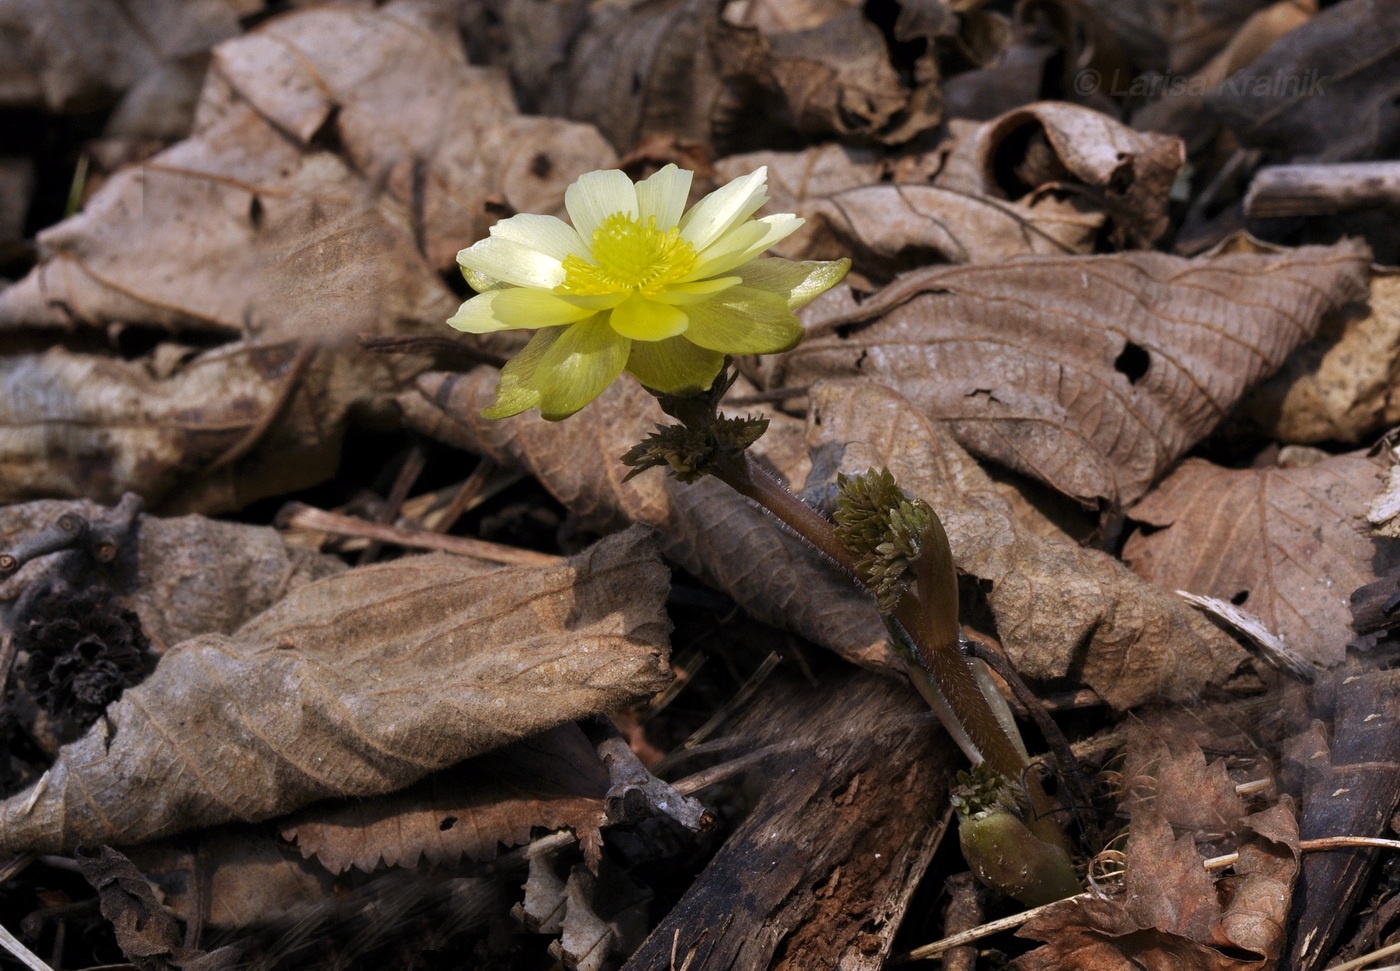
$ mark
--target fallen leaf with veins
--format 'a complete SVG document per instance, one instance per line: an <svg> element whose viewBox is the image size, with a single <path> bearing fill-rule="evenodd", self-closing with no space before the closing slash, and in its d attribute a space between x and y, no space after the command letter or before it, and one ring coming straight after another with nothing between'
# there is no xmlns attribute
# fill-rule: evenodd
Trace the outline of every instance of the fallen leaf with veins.
<svg viewBox="0 0 1400 971"><path fill-rule="evenodd" d="M1142 582L1113 557L1070 541L1042 536L1023 525L993 482L941 424L927 419L897 393L872 383L823 382L811 388L808 444L815 454L829 457L824 479L887 466L905 492L928 501L943 521L958 569L985 582L997 636L1023 676L1042 681L1069 680L1087 685L1112 706L1125 709L1154 697L1192 698L1207 686L1226 683L1246 657L1233 641L1169 593Z"/></svg>
<svg viewBox="0 0 1400 971"><path fill-rule="evenodd" d="M650 695L668 682L665 603L670 579L644 529L619 533L558 566L465 572L447 554L413 557L355 570L301 587L229 636L198 636L167 652L149 679L124 694L85 737L65 748L37 784L0 804L0 848L7 852L68 852L80 842L139 843L191 828L272 818L322 798L377 795L400 789L441 768L577 717L608 710Z"/></svg>
<svg viewBox="0 0 1400 971"><path fill-rule="evenodd" d="M805 386L823 378L862 375L897 389L925 414L946 423L965 447L1085 502L1129 503L1222 420L1248 387L1269 374L1315 333L1324 314L1364 295L1367 266L1364 248L1348 241L1332 247L1306 247L1276 255L1230 254L1190 260L1154 253L1058 258L1024 257L993 265L925 269L906 274L845 316L820 321L820 330L771 363L764 380L772 387Z"/></svg>
<svg viewBox="0 0 1400 971"><path fill-rule="evenodd" d="M1130 517L1154 528L1131 536L1122 554L1135 571L1158 586L1212 596L1245 606L1294 651L1316 666L1339 664L1354 634L1349 599L1353 591L1400 566L1400 543L1369 537L1365 522L1367 507L1384 481L1384 467L1358 453L1331 457L1306 467L1227 470L1201 459L1190 458L1130 510Z"/></svg>

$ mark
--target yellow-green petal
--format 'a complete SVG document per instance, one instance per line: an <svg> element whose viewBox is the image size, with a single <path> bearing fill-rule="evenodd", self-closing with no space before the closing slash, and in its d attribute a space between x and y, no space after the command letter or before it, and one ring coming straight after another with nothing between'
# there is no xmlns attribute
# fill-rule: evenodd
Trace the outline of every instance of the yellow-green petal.
<svg viewBox="0 0 1400 971"><path fill-rule="evenodd" d="M489 230L491 236L506 239L530 248L560 261L571 255L587 252L587 247L576 230L567 223L555 216L521 213L497 222Z"/></svg>
<svg viewBox="0 0 1400 971"><path fill-rule="evenodd" d="M651 176L636 184L636 193L639 205L639 218L644 225L649 217L655 217L657 229L664 230L677 225L683 213L693 178L693 173L679 168L673 162L663 167Z"/></svg>
<svg viewBox="0 0 1400 971"><path fill-rule="evenodd" d="M685 336L697 345L727 354L761 354L787 350L799 342L805 331L788 307L783 295L736 285L709 301L686 308L691 321Z"/></svg>
<svg viewBox="0 0 1400 971"><path fill-rule="evenodd" d="M697 255L695 264L683 279L687 281L693 281L715 276L747 261L748 257L741 259L737 256L747 252L751 246L764 238L767 234L766 227L756 222L750 221L734 227L715 240L707 249Z"/></svg>
<svg viewBox="0 0 1400 971"><path fill-rule="evenodd" d="M840 283L845 277L851 265L850 259L831 261L793 261L775 257L754 259L734 270L746 287L773 292L785 297L789 309L795 310L803 306L822 293Z"/></svg>
<svg viewBox="0 0 1400 971"><path fill-rule="evenodd" d="M609 216L621 212L637 217L639 209L636 189L631 179L619 170L603 170L584 174L566 189L565 205L578 235L586 243L591 244L595 230Z"/></svg>
<svg viewBox="0 0 1400 971"><path fill-rule="evenodd" d="M685 306L711 299L714 295L742 282L742 278L736 275L672 285L657 295L654 299L660 302L677 306Z"/></svg>
<svg viewBox="0 0 1400 971"><path fill-rule="evenodd" d="M689 322L686 312L675 307L652 300L634 293L622 302L611 311L611 325L614 330L625 337L639 341L659 341L685 332Z"/></svg>
<svg viewBox="0 0 1400 971"><path fill-rule="evenodd" d="M706 196L686 213L679 223L682 236L698 250L703 250L724 233L756 212L768 199L764 186L767 171L765 166L748 175L737 178Z"/></svg>
<svg viewBox="0 0 1400 971"><path fill-rule="evenodd" d="M549 327L576 322L594 314L596 311L562 299L549 291L531 288L512 288L492 292L493 298L492 311L497 318L505 322L507 328L534 328Z"/></svg>
<svg viewBox="0 0 1400 971"><path fill-rule="evenodd" d="M565 328L551 328L536 333L521 351L502 368L493 405L482 412L483 417L490 419L506 418L539 406L541 396L536 384L539 362L544 355L564 333Z"/></svg>
<svg viewBox="0 0 1400 971"><path fill-rule="evenodd" d="M446 321L449 325L461 331L480 334L509 329L511 325L500 320L496 315L493 308L494 301L505 290L488 290L464 302L455 314Z"/></svg>
<svg viewBox="0 0 1400 971"><path fill-rule="evenodd" d="M718 352L698 347L682 335L655 342L633 341L626 367L645 386L659 392L674 394L694 394L709 389L723 365L724 355Z"/></svg>
<svg viewBox="0 0 1400 971"><path fill-rule="evenodd" d="M548 420L560 420L573 414L595 399L624 369L632 342L616 332L607 322L606 315L598 315L562 329L559 337L539 360L533 385L538 389L541 415Z"/></svg>
<svg viewBox="0 0 1400 971"><path fill-rule="evenodd" d="M757 234L740 235L737 228L704 253L697 264L696 273L702 270L705 276L728 272L756 257L797 230L806 220L791 214L778 214L757 220L742 227L745 231L751 228L759 230Z"/></svg>
<svg viewBox="0 0 1400 971"><path fill-rule="evenodd" d="M514 240L498 236L490 236L457 253L457 261L461 267L497 281L503 281L517 286L550 289L562 283L565 277L562 261Z"/></svg>

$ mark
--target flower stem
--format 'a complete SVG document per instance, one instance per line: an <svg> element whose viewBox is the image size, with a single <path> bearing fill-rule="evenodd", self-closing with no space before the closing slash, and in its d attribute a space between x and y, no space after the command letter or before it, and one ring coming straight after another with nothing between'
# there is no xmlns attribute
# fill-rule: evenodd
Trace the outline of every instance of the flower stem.
<svg viewBox="0 0 1400 971"><path fill-rule="evenodd" d="M891 618L905 634L918 662L941 691L946 708L960 725L948 729L970 741L979 757L1008 779L1019 780L1026 765L1026 758L1008 735L981 690L961 650L958 637L956 577L943 528L935 518L936 534L928 545L942 548L931 555L941 560L930 569L924 564L918 595L911 590L900 600ZM754 501L830 559L864 589L865 584L852 555L839 538L835 526L792 493L744 452L729 461L715 464L709 471L741 494ZM926 695L927 684L916 678L915 682Z"/></svg>

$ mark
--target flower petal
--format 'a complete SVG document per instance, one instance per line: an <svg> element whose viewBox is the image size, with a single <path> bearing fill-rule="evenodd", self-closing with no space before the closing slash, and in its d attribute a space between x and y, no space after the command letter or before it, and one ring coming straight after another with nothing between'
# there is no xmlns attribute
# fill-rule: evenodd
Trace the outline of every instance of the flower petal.
<svg viewBox="0 0 1400 971"><path fill-rule="evenodd" d="M775 257L755 259L735 269L745 286L783 295L790 310L796 310L843 280L852 264L849 259L830 261L793 261Z"/></svg>
<svg viewBox="0 0 1400 971"><path fill-rule="evenodd" d="M709 389L724 364L724 354L698 347L683 336L678 336L659 341L649 342L633 341L626 367L645 386L659 392L674 394L694 394Z"/></svg>
<svg viewBox="0 0 1400 971"><path fill-rule="evenodd" d="M671 285L651 299L675 306L683 306L707 300L716 294L742 282L742 278L738 275Z"/></svg>
<svg viewBox="0 0 1400 971"><path fill-rule="evenodd" d="M494 301L505 290L488 290L464 302L455 314L446 321L450 326L465 332L481 334L512 328L511 324L499 319L494 312Z"/></svg>
<svg viewBox="0 0 1400 971"><path fill-rule="evenodd" d="M757 211L769 199L765 190L766 166L748 175L735 179L701 199L680 221L681 235L698 250L703 250L725 232Z"/></svg>
<svg viewBox="0 0 1400 971"><path fill-rule="evenodd" d="M782 295L743 286L734 286L710 300L687 308L690 324L685 337L699 346L727 354L760 354L787 350L799 342L805 331L787 306L787 301Z"/></svg>
<svg viewBox="0 0 1400 971"><path fill-rule="evenodd" d="M541 415L548 420L560 420L573 414L593 400L621 373L629 354L631 341L614 331L603 314L566 327L539 360L533 385L538 389Z"/></svg>
<svg viewBox="0 0 1400 971"><path fill-rule="evenodd" d="M619 170L603 170L584 174L566 189L565 204L575 229L583 242L591 246L594 232L604 219L618 212L625 212L635 217L639 210L637 193L632 180Z"/></svg>
<svg viewBox="0 0 1400 971"><path fill-rule="evenodd" d="M598 311L562 299L549 291L520 287L493 291L495 295L492 309L495 316L505 322L508 328L540 328L572 323L592 315Z"/></svg>
<svg viewBox="0 0 1400 971"><path fill-rule="evenodd" d="M648 217L655 216L657 228L663 231L677 225L683 213L693 178L693 172L679 168L673 163L665 166L648 178L636 184L636 193L639 205L639 216L644 225Z"/></svg>
<svg viewBox="0 0 1400 971"><path fill-rule="evenodd" d="M563 283L565 276L562 261L522 243L500 236L490 236L457 253L457 261L475 288L471 273L518 286L550 289Z"/></svg>
<svg viewBox="0 0 1400 971"><path fill-rule="evenodd" d="M535 385L540 360L564 333L565 328L550 328L536 333L521 351L502 368L493 405L482 412L483 417L494 419L509 417L539 406L541 394Z"/></svg>
<svg viewBox="0 0 1400 971"><path fill-rule="evenodd" d="M573 227L555 216L521 213L497 222L489 230L491 236L505 239L521 244L560 261L571 255L588 253L588 248Z"/></svg>
<svg viewBox="0 0 1400 971"><path fill-rule="evenodd" d="M611 313L611 326L619 335L639 341L658 341L684 333L689 323L686 312L672 306L634 294L615 307Z"/></svg>
<svg viewBox="0 0 1400 971"><path fill-rule="evenodd" d="M798 229L806 220L791 214L777 214L753 221L728 232L703 253L688 276L692 278L700 278L730 271L756 257Z"/></svg>

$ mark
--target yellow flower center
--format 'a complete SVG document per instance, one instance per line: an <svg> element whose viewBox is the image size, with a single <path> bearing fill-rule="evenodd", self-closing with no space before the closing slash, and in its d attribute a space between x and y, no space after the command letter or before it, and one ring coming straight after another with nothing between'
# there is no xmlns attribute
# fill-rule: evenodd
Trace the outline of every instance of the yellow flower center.
<svg viewBox="0 0 1400 971"><path fill-rule="evenodd" d="M634 290L648 297L655 297L671 285L679 282L694 266L697 257L693 246L681 237L678 226L659 231L654 217L648 217L646 224L624 212L618 212L606 218L593 232L591 251L595 263L577 255L570 255L562 262L567 275L559 291L581 295L605 295Z"/></svg>

